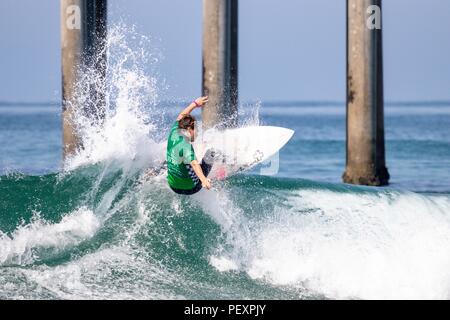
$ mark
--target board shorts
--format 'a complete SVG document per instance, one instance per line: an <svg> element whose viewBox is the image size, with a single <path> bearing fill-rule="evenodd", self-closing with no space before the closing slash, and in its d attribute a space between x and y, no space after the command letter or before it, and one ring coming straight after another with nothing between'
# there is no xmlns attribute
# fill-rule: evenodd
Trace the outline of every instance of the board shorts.
<svg viewBox="0 0 450 320"><path fill-rule="evenodd" d="M202 189L202 184L200 180L196 174L191 164L186 164L186 168L188 171L190 177L194 183L194 187L191 189L179 189L168 186L176 193L186 195L191 195L196 193ZM211 169L215 159L217 155L216 151L208 149L205 154L200 165L204 175L207 177Z"/></svg>

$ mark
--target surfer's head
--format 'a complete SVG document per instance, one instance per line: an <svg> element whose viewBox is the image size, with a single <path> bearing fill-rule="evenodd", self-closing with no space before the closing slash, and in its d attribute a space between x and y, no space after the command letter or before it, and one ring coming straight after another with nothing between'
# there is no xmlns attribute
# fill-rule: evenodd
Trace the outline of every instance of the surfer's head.
<svg viewBox="0 0 450 320"><path fill-rule="evenodd" d="M180 120L178 124L179 129L184 130L189 134L191 141L194 141L196 132L195 127L196 120L194 116L187 114L189 115L184 115Z"/></svg>

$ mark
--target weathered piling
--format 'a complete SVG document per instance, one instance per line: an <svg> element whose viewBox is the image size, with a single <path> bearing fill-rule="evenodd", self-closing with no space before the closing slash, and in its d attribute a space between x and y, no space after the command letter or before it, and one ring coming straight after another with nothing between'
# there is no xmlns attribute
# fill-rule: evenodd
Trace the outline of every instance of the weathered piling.
<svg viewBox="0 0 450 320"><path fill-rule="evenodd" d="M389 174L385 165L384 117L382 36L381 19L381 0L347 0L347 144L346 167L342 180L347 183L377 186L388 185Z"/></svg>
<svg viewBox="0 0 450 320"><path fill-rule="evenodd" d="M238 0L203 0L203 58L202 87L203 95L209 95L208 108L202 109L202 118L204 128L209 128L213 126L224 127L231 127L237 125L238 83Z"/></svg>
<svg viewBox="0 0 450 320"><path fill-rule="evenodd" d="M63 156L65 157L75 151L80 143L73 117L75 110L79 109L91 115L93 119L101 118L104 113L105 100L104 83L106 72L106 54L105 45L107 29L107 0L61 0L60 11L61 45L62 79L62 98L63 108L62 112L63 132ZM86 69L90 70L95 78L86 90L91 96L81 105L77 99L75 90L81 74Z"/></svg>

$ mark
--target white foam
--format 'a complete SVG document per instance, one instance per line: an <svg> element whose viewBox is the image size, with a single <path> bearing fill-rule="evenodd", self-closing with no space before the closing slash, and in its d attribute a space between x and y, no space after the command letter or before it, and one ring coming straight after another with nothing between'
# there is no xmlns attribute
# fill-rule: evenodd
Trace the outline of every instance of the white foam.
<svg viewBox="0 0 450 320"><path fill-rule="evenodd" d="M132 248L125 246L112 246L86 255L63 265L53 266L41 266L34 269L25 269L20 271L32 282L37 284L38 288L47 290L54 296L61 299L168 299L184 298L173 294L169 291L157 287L156 283L176 282L173 276L153 264L150 264L134 255ZM118 273L127 273L126 281L115 275Z"/></svg>
<svg viewBox="0 0 450 320"><path fill-rule="evenodd" d="M156 129L155 116L151 108L156 105L161 87L156 77L146 75L142 66L156 64L160 58L157 51L152 52L146 51L143 47L133 50L130 40L138 38L141 46L150 46L149 39L136 33L134 28L129 28L122 24L110 27L106 48L108 55L108 63L105 95L106 105L105 114L101 121L94 122L91 115L86 115L81 108L76 108L73 120L78 131L83 147L65 161L64 168L68 171L83 165L106 161L119 161L123 167L133 165L138 167L149 166L153 162L160 162L164 160L164 144L156 142L151 138ZM78 81L75 90L76 100L82 105L89 105L91 98L92 87L103 90L104 84L98 76L95 70L85 69L81 75L82 79ZM161 110L157 110L155 114L161 114Z"/></svg>
<svg viewBox="0 0 450 320"><path fill-rule="evenodd" d="M243 219L239 211L230 200L227 193L225 189L217 188L214 185L214 189L207 190L203 189L199 192L193 195L192 198L196 200L201 206L205 213L206 213L221 227L223 231L227 231L239 221L235 219ZM215 183L220 183L216 181Z"/></svg>
<svg viewBox="0 0 450 320"><path fill-rule="evenodd" d="M92 211L86 208L80 208L75 211L63 217L59 223L50 223L36 217L34 221L29 224L21 226L17 229L9 236L5 234L0 234L0 265L11 264L19 264L23 265L32 263L36 258L36 249L46 249L61 250L68 247L76 245L83 241L92 237L100 226L100 222L95 216Z"/></svg>
<svg viewBox="0 0 450 320"><path fill-rule="evenodd" d="M238 265L231 259L227 257L223 256L211 256L210 259L210 264L214 267L219 271L222 272L236 270L238 269Z"/></svg>
<svg viewBox="0 0 450 320"><path fill-rule="evenodd" d="M408 299L448 299L450 290L450 223L449 219L450 205L449 199L444 197L428 197L414 194L386 195L376 195L346 194L323 191L301 191L289 198L288 205L294 206L288 211L282 209L269 221L265 220L252 231L254 242L247 249L248 253L246 257L241 257L241 263L251 277L266 280L274 284L299 287L334 298L393 299L401 298Z"/></svg>

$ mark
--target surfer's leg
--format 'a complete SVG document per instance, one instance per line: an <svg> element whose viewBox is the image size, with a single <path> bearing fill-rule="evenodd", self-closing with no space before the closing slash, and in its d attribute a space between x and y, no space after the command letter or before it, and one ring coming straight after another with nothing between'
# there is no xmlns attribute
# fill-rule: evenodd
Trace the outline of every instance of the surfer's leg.
<svg viewBox="0 0 450 320"><path fill-rule="evenodd" d="M188 171L190 177L194 183L194 187L191 189L180 189L170 188L175 192L179 194L187 195L191 195L198 192L202 189L202 185L198 177L190 164L186 164L186 168ZM200 165L202 169L204 175L207 176L211 170L214 161L218 154L215 150L208 149L205 154Z"/></svg>
<svg viewBox="0 0 450 320"><path fill-rule="evenodd" d="M208 176L209 172L210 172L213 165L219 153L216 151L212 149L208 149L205 154L202 160L201 165L202 170L205 176Z"/></svg>

